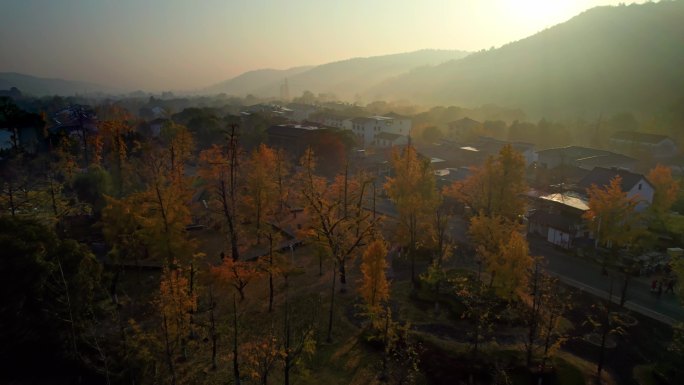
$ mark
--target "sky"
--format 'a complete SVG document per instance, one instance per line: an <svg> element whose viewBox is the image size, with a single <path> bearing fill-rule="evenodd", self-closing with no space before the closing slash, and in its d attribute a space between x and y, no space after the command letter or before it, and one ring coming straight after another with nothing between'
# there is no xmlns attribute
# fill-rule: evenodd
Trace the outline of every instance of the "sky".
<svg viewBox="0 0 684 385"><path fill-rule="evenodd" d="M615 5L626 1L597 0L271 0L10 0L0 0L0 72L17 72L37 76L86 81L127 90L163 91L168 90L192 90L205 87L254 69L269 68L283 69L303 65L315 65L344 59L414 51L421 49L454 49L472 51L496 47L521 39L566 20L592 7L603 5Z"/></svg>

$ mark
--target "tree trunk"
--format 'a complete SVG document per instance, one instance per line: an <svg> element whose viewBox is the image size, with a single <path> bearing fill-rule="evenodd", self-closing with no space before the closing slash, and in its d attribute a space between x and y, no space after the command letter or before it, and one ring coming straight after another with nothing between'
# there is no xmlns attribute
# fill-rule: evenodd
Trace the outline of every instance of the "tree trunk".
<svg viewBox="0 0 684 385"><path fill-rule="evenodd" d="M340 293L346 293L347 290L346 285L346 262L344 258L340 261L339 265L340 283L341 283L340 288Z"/></svg>
<svg viewBox="0 0 684 385"><path fill-rule="evenodd" d="M336 281L335 272L333 268L332 278L331 301L330 300L329 318L327 336L326 340L328 343L332 343L332 335L333 321L334 309L335 287L335 283Z"/></svg>
<svg viewBox="0 0 684 385"><path fill-rule="evenodd" d="M624 281L621 289L620 306L620 307L624 307L627 297L627 292L629 283L631 278L628 272L624 272Z"/></svg>
<svg viewBox="0 0 684 385"><path fill-rule="evenodd" d="M212 286L209 286L210 313L210 336L212 343L212 354L211 363L212 363L211 367L213 371L217 368L217 363L216 359L217 353L217 341L218 337L216 333L215 316L215 303L213 295L213 290Z"/></svg>
<svg viewBox="0 0 684 385"><path fill-rule="evenodd" d="M166 316L164 313L163 318L163 328L165 341L165 345L167 365L168 365L172 380L172 385L176 385L176 377L175 370L169 337L168 326L168 321Z"/></svg>
<svg viewBox="0 0 684 385"><path fill-rule="evenodd" d="M535 337L536 337L539 314L539 300L540 302L538 285L539 271L539 263L535 263L533 286L533 294L532 292L533 300L529 323L528 338L526 350L526 360L528 368L531 367Z"/></svg>
<svg viewBox="0 0 684 385"><path fill-rule="evenodd" d="M291 345L290 339L291 333L291 329L289 315L289 303L286 296L285 309L285 330L284 353L284 385L290 385L290 371L292 366Z"/></svg>
<svg viewBox="0 0 684 385"><path fill-rule="evenodd" d="M240 376L238 356L238 328L237 311L237 307L235 295L233 295L233 308L234 312L233 323L233 327L234 331L233 336L233 365L234 385L240 385Z"/></svg>

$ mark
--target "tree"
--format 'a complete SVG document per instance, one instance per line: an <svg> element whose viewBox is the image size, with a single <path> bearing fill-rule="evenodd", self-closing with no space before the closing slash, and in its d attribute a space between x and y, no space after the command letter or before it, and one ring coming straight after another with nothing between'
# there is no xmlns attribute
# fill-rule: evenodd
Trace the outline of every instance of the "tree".
<svg viewBox="0 0 684 385"><path fill-rule="evenodd" d="M171 383L175 384L177 380L175 365L175 356L177 352L176 348L180 348L184 357L188 356L186 351L187 337L190 333L190 314L196 307L196 297L187 290L188 286L188 281L181 268L173 268L165 267L162 273L162 277L160 284L159 296L157 302L158 309L161 315L165 356L171 379Z"/></svg>
<svg viewBox="0 0 684 385"><path fill-rule="evenodd" d="M296 177L297 182L300 187L299 196L304 203L310 219L311 228L309 232L310 239L323 245L333 257L336 262L341 284L341 291L346 291L346 268L348 260L352 258L357 251L366 245L367 240L373 237L378 220L364 209L366 190L371 181L362 175L350 176L347 167L344 174L338 175L332 183L328 183L324 178L315 175L316 160L313 152L309 147L300 160L301 170Z"/></svg>
<svg viewBox="0 0 684 385"><path fill-rule="evenodd" d="M480 214L471 218L468 234L477 251L486 270L490 275L489 287L494 287L497 293L504 298L511 299L517 297L526 286L532 264L532 259L529 255L527 242L520 233L520 226L516 223L499 216L492 218Z"/></svg>
<svg viewBox="0 0 684 385"><path fill-rule="evenodd" d="M631 244L641 232L641 218L636 211L637 201L633 198L628 198L626 193L621 190L621 178L618 174L604 189L593 184L587 191L589 199L588 205L589 209L583 216L594 235L597 243L607 247L611 250L610 257L616 258L618 249ZM604 257L604 269L609 261Z"/></svg>
<svg viewBox="0 0 684 385"><path fill-rule="evenodd" d="M104 164L110 172L112 177L114 194L118 197L122 197L128 186L130 186L133 170L129 160L129 147L127 140L134 131L134 129L130 123L132 118L128 112L124 109L115 105L111 105L98 111L98 133L102 146Z"/></svg>
<svg viewBox="0 0 684 385"><path fill-rule="evenodd" d="M271 225L266 222L272 220L279 209L281 198L279 195L278 182L280 175L278 174L276 152L272 149L262 143L259 147L252 152L246 164L246 169L249 171L245 177L245 204L250 215L251 220L254 224L254 236L257 245L260 243L261 238Z"/></svg>
<svg viewBox="0 0 684 385"><path fill-rule="evenodd" d="M677 199L679 191L679 182L674 180L671 172L671 168L658 164L655 168L651 170L647 176L648 181L654 186L654 194L653 201L650 208L657 220L663 221L664 217L670 209Z"/></svg>
<svg viewBox="0 0 684 385"><path fill-rule="evenodd" d="M73 187L79 200L88 203L98 215L101 212L105 205L104 195L110 193L111 187L111 179L109 173L99 165L95 164L91 164L85 173L78 174L74 179L73 183Z"/></svg>
<svg viewBox="0 0 684 385"><path fill-rule="evenodd" d="M360 250L366 246L366 242L374 236L379 219L366 211L363 206L365 201L366 189L371 180L360 175L350 177L346 166L344 175L338 175L333 183L329 183L326 179L315 175L316 159L312 149L308 147L300 160L301 170L295 177L299 188L298 197L305 207L309 217L310 227L306 232L309 238L320 245L331 255L334 262L334 268L331 276L332 286L330 301L327 340L331 342L334 311L336 274L338 271L341 285L341 292L346 292L346 264Z"/></svg>
<svg viewBox="0 0 684 385"><path fill-rule="evenodd" d="M228 283L236 289L240 296L240 301L245 300L245 295L244 291L246 287L252 280L260 275L256 265L254 262L246 261L237 261L230 258L225 258L222 264L217 267L213 267L212 270L219 278Z"/></svg>
<svg viewBox="0 0 684 385"><path fill-rule="evenodd" d="M48 360L60 362L78 362L84 359L91 359L82 347L86 339L86 326L96 308L95 295L100 286L101 266L86 247L72 240L60 240L53 230L34 219L2 216L0 220L0 249L2 253L0 260L0 271L2 275L0 282L0 317L3 325L0 331L0 369L28 362L35 364L36 360Z"/></svg>
<svg viewBox="0 0 684 385"><path fill-rule="evenodd" d="M469 177L463 182L456 182L448 189L446 193L469 206L475 214L480 213L488 217L501 216L510 221L516 221L524 214L525 210L523 194L527 189L525 181L525 162L521 154L513 149L511 145L506 145L500 151L497 157L491 157Z"/></svg>
<svg viewBox="0 0 684 385"><path fill-rule="evenodd" d="M542 261L538 259L535 263L534 272L530 281L530 294L523 297L524 312L527 334L524 342L527 366L531 368L536 355L541 349L541 367L543 372L549 359L565 340L559 329L559 322L564 312L570 308L570 298L565 294L560 286L557 278L551 276L541 269Z"/></svg>
<svg viewBox="0 0 684 385"><path fill-rule="evenodd" d="M234 260L238 260L240 255L239 234L240 213L238 211L238 204L241 200L239 175L240 159L240 150L238 140L238 125L230 125L227 147L223 148L216 145L200 153L200 166L198 173L205 184L204 188L209 192L208 208L213 214L217 214L222 227L227 229L227 234L231 249L230 257Z"/></svg>
<svg viewBox="0 0 684 385"><path fill-rule="evenodd" d="M420 157L413 146L408 146L402 151L397 150L393 151L391 160L394 176L389 178L384 186L390 198L396 206L399 213L400 238L408 243L408 253L411 259L411 276L413 284L417 284L417 278L415 274L415 255L421 244L428 241L420 236L430 233L429 229L432 224L430 220L431 215L439 204L440 197L436 189L436 180L431 168L429 159Z"/></svg>
<svg viewBox="0 0 684 385"><path fill-rule="evenodd" d="M387 251L384 241L380 239L376 239L367 247L362 256L361 271L363 276L359 291L366 304L367 311L373 321L376 315L380 312L382 303L389 299L389 283L386 277L385 272L387 265L386 259Z"/></svg>

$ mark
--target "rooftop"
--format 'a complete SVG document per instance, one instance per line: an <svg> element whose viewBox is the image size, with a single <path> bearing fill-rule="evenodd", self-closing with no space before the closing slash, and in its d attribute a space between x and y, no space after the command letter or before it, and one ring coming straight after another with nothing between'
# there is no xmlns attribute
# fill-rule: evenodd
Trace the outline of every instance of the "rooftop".
<svg viewBox="0 0 684 385"><path fill-rule="evenodd" d="M659 143L664 140L669 139L669 137L664 135L646 133L629 131L619 131L611 136L611 140L616 140L633 142L640 143L655 144Z"/></svg>
<svg viewBox="0 0 684 385"><path fill-rule="evenodd" d="M578 187L585 191L593 185L601 187L609 185L610 181L617 176L621 176L621 187L622 191L626 192L630 190L638 183L643 180L650 184L643 175L620 169L612 168L611 169L600 167L596 167L591 171L578 183Z"/></svg>
<svg viewBox="0 0 684 385"><path fill-rule="evenodd" d="M556 193L538 197L540 199L555 202L583 211L589 210L589 207L587 201L573 194L569 193Z"/></svg>

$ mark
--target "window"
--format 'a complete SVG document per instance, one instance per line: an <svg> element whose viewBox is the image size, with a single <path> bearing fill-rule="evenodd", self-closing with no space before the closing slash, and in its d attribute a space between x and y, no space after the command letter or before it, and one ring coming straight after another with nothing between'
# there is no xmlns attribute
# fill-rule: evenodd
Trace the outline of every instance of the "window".
<svg viewBox="0 0 684 385"><path fill-rule="evenodd" d="M641 190L642 188L642 183L639 183L638 186L638 190Z"/></svg>

